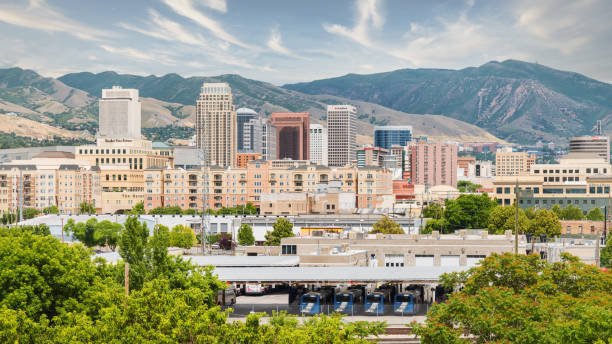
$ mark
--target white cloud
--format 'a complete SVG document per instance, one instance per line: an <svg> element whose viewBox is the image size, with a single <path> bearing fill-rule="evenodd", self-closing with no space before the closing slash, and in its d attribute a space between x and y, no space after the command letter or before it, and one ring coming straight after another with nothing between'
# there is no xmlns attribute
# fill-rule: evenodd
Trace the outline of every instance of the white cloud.
<svg viewBox="0 0 612 344"><path fill-rule="evenodd" d="M198 35L194 35L186 30L178 23L161 16L158 12L149 8L149 12L151 20L151 24L145 29L124 23L117 24L122 28L133 31L156 38L172 42L178 42L192 45L207 46L203 37Z"/></svg>
<svg viewBox="0 0 612 344"><path fill-rule="evenodd" d="M225 0L200 0L200 3L205 6L220 12L225 13L227 12L227 5Z"/></svg>
<svg viewBox="0 0 612 344"><path fill-rule="evenodd" d="M608 47L612 25L610 14L612 10L612 3L608 0L588 0L578 1L570 0L556 1L548 0L528 1L520 0L514 11L517 17L516 28L527 30L527 33L548 47L556 49L565 54L572 54L584 48L593 42L601 39L608 40Z"/></svg>
<svg viewBox="0 0 612 344"><path fill-rule="evenodd" d="M292 57L296 57L294 53L284 46L282 42L282 37L278 26L275 26L271 31L269 40L266 45L271 50L279 54Z"/></svg>
<svg viewBox="0 0 612 344"><path fill-rule="evenodd" d="M175 65L177 62L170 58L165 54L161 52L147 52L140 50L132 48L121 48L103 44L99 47L110 53L117 55L121 55L129 58L135 60L160 63L167 65Z"/></svg>
<svg viewBox="0 0 612 344"><path fill-rule="evenodd" d="M384 19L380 8L382 0L357 0L357 16L355 26L352 28L348 28L342 25L336 24L324 24L323 27L327 32L347 38L367 47L371 47L373 44L370 37L370 32L371 26L377 29L381 29L384 23Z"/></svg>
<svg viewBox="0 0 612 344"><path fill-rule="evenodd" d="M31 29L41 30L51 32L61 32L69 34L84 40L95 41L99 41L106 37L111 37L115 36L113 33L106 31L93 28L76 22L66 17L49 7L44 0L31 0L27 7L17 6L7 4L0 6L0 21L6 23Z"/></svg>
<svg viewBox="0 0 612 344"><path fill-rule="evenodd" d="M240 47L250 49L249 45L244 43L226 31L221 24L205 15L195 7L192 0L161 0L169 7L178 14L191 20L195 23L207 29L215 36L219 39L226 41ZM206 1L206 3L211 3L211 1Z"/></svg>

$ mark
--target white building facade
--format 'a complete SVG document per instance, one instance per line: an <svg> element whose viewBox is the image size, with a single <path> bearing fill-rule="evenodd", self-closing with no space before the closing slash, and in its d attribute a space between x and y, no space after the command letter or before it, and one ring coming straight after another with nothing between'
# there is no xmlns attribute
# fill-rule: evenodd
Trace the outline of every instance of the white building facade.
<svg viewBox="0 0 612 344"><path fill-rule="evenodd" d="M103 138L120 139L141 139L141 104L139 100L139 91L136 89L123 89L119 86L114 86L110 89L102 89L102 97L99 101L99 137Z"/></svg>
<svg viewBox="0 0 612 344"><path fill-rule="evenodd" d="M326 128L320 124L310 124L310 161L313 163L326 166L328 165L328 137L327 128Z"/></svg>

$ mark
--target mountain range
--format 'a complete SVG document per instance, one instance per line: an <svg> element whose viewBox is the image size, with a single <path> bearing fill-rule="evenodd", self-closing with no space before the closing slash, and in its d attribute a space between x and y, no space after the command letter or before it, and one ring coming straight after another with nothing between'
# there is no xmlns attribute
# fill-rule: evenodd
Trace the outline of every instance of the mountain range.
<svg viewBox="0 0 612 344"><path fill-rule="evenodd" d="M358 144L372 143L373 126L390 124L412 124L416 135L426 135L435 140L474 141L501 141L484 130L471 124L437 115L408 114L371 103L334 96L309 95L279 87L268 83L244 78L238 75L223 75L212 77L196 77L184 78L176 74L169 74L161 77L118 74L114 72L68 74L56 79L43 77L30 70L12 68L0 70L0 113L11 112L31 120L75 131L95 133L97 126L97 101L102 89L118 85L127 88L138 88L142 105L142 122L144 128L164 128L169 125L176 126L193 126L195 118L195 103L203 82L228 82L231 87L236 107L248 107L254 109L264 116L274 112L310 112L313 123L325 120L326 105L350 103L358 108ZM61 92L57 90L70 90Z"/></svg>
<svg viewBox="0 0 612 344"><path fill-rule="evenodd" d="M142 123L145 128L192 127L195 119L195 101L204 82L226 82L230 84L236 107L250 107L267 117L271 112L310 112L313 123L325 121L326 104L354 104L358 110L358 144L371 143L374 125L413 125L415 135L428 135L432 140L473 141L507 141L521 143L535 142L539 140L565 142L570 136L593 133L597 119L602 121L605 130L612 126L612 85L594 80L576 73L560 71L537 64L508 60L459 70L437 69L405 69L384 73L364 75L351 74L340 77L287 85L281 87L231 74L208 77L183 77L176 74L142 76L116 73L111 71L94 74L87 72L67 74L56 79L42 76L33 71L18 68L0 69L0 113L13 113L28 121L25 125L28 129L19 131L34 137L38 134L36 124L40 123L40 133L53 132L52 127L64 130L63 134L77 138L90 137L96 132L98 115L97 101L102 89L118 85L139 90L142 103Z"/></svg>
<svg viewBox="0 0 612 344"><path fill-rule="evenodd" d="M512 142L534 142L538 140L565 141L571 136L594 133L597 120L601 120L605 130L612 130L612 85L592 79L577 73L561 71L537 64L513 60L500 62L493 61L478 67L472 67L459 70L437 69L403 69L390 72L365 75L350 74L340 77L287 85L283 88L314 95L332 95L379 104L399 111L411 113L435 113L477 125L495 135Z"/></svg>

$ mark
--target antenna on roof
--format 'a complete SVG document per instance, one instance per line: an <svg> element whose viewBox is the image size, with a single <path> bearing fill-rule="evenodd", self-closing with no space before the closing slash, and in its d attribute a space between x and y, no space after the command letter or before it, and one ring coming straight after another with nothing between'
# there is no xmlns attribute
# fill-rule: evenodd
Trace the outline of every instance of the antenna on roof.
<svg viewBox="0 0 612 344"><path fill-rule="evenodd" d="M601 120L597 120L597 127L596 131L598 136L601 136L602 134L602 127Z"/></svg>

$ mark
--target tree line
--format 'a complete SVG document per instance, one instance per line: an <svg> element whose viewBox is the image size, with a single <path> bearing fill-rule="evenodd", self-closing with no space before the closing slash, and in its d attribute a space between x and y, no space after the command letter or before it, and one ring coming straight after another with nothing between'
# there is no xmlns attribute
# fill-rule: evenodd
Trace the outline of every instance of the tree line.
<svg viewBox="0 0 612 344"><path fill-rule="evenodd" d="M0 342L9 343L261 343L368 343L367 338L383 333L385 324L380 322L346 322L338 315L313 317L301 322L296 318L282 313L273 315L266 323L261 321L262 314L251 314L243 321L228 321L229 310L223 311L213 302L217 291L226 288L227 284L217 279L212 267L198 267L181 258L169 255L167 250L171 240L171 234L166 228L158 226L151 236L149 229L134 216L130 216L119 234L118 243L122 260L112 266L100 258L92 259L92 251L79 244L67 245L48 235L39 235L23 228L0 228L0 271L3 277L0 281ZM129 296L125 291L125 264L129 264Z"/></svg>

